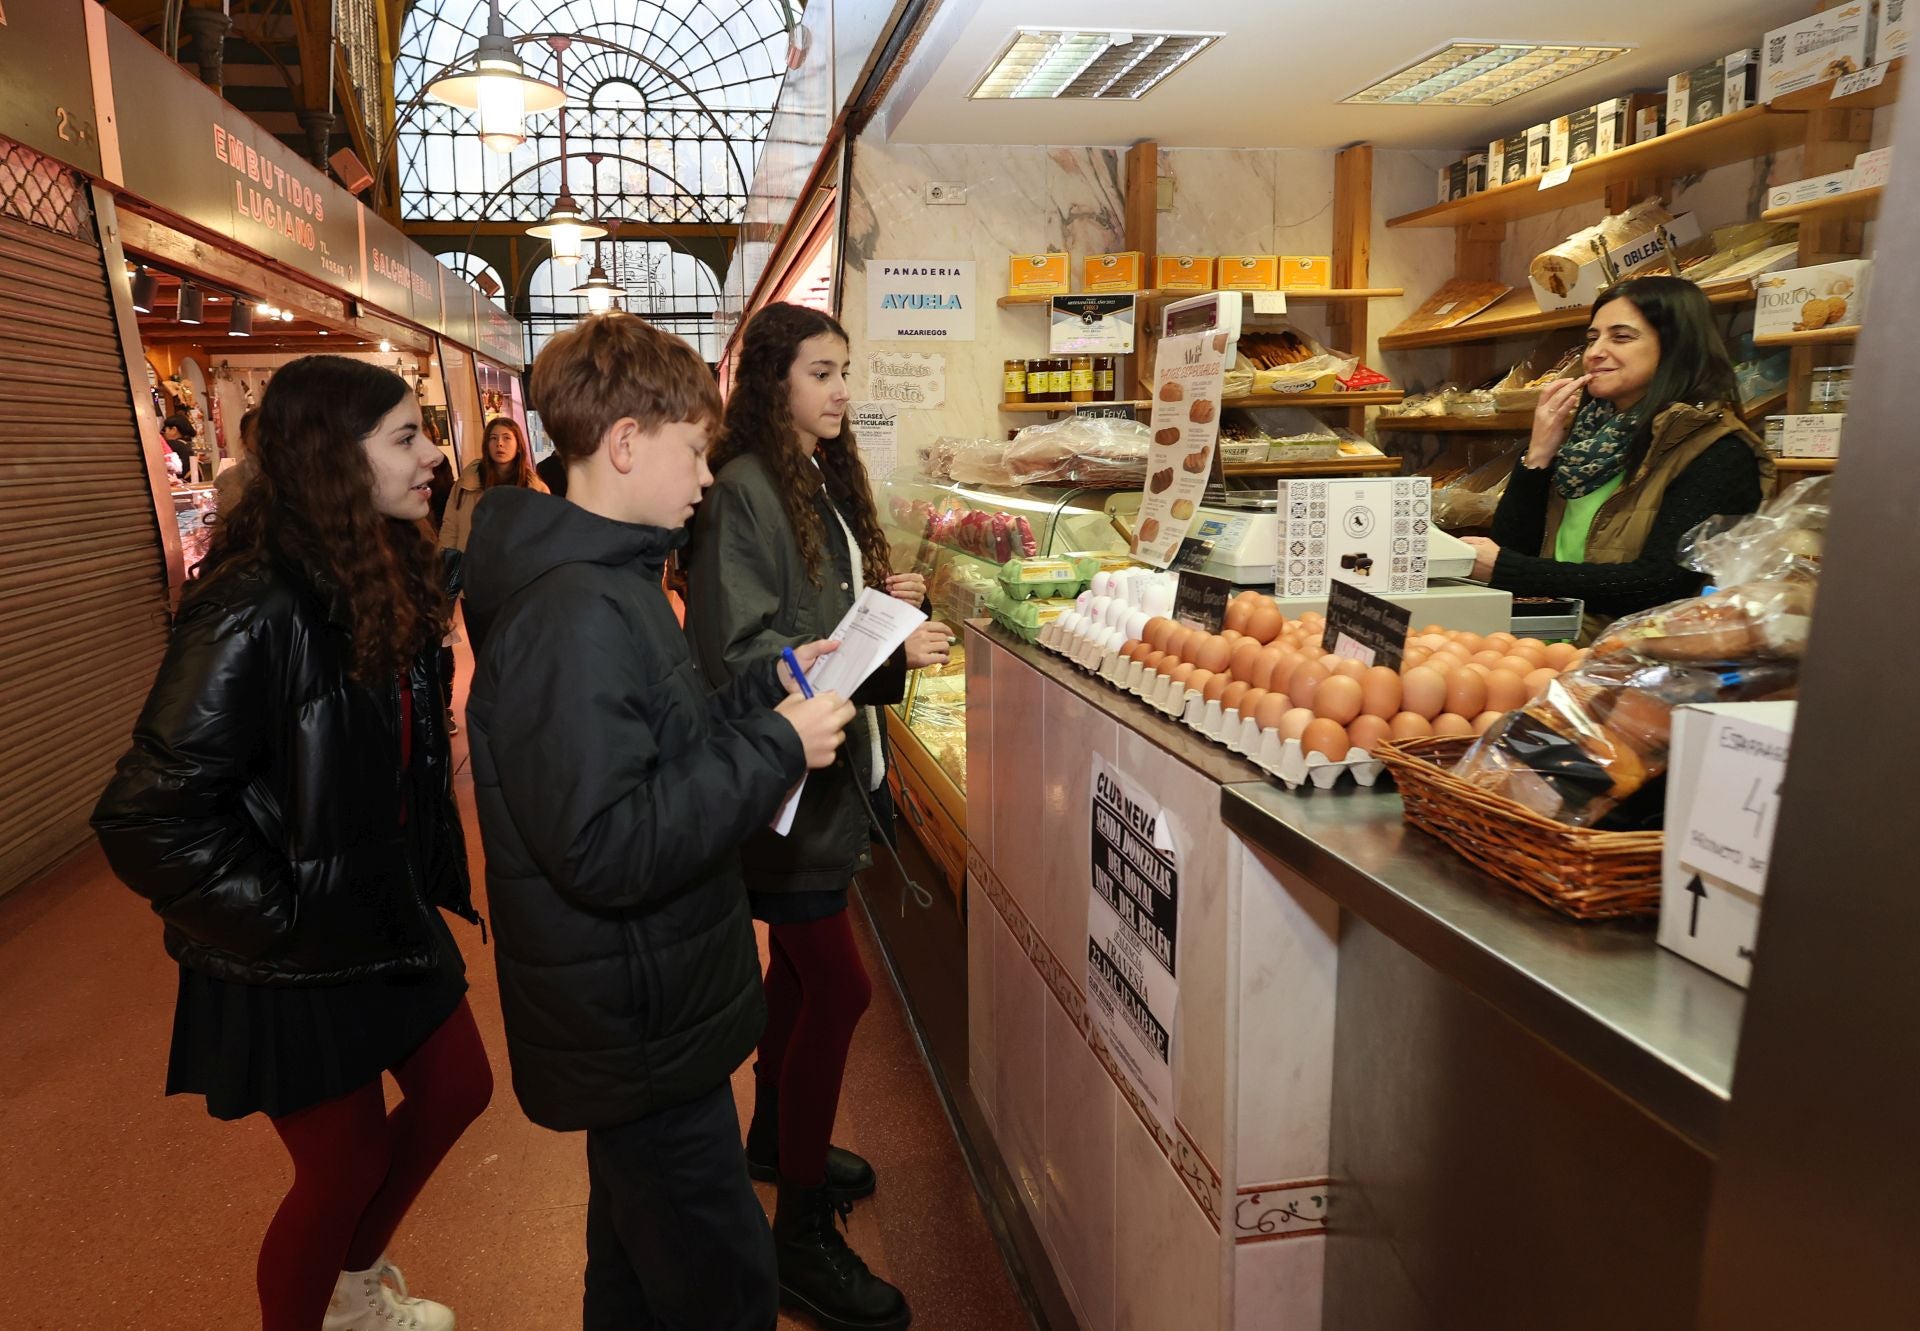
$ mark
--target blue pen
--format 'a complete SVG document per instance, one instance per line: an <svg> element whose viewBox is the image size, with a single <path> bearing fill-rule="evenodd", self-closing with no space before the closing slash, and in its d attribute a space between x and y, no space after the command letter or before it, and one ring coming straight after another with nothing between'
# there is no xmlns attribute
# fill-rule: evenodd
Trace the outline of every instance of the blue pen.
<svg viewBox="0 0 1920 1331"><path fill-rule="evenodd" d="M804 699L812 699L815 694L793 650L789 647L781 648L781 654Z"/></svg>

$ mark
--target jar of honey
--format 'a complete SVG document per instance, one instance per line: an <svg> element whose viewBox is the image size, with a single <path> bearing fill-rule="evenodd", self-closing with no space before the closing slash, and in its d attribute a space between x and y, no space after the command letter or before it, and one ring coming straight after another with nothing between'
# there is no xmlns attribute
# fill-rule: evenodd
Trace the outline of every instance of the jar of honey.
<svg viewBox="0 0 1920 1331"><path fill-rule="evenodd" d="M1095 377L1093 356L1083 354L1069 357L1069 400L1078 403L1095 401Z"/></svg>
<svg viewBox="0 0 1920 1331"><path fill-rule="evenodd" d="M1117 400L1117 358L1112 355L1093 356L1094 401L1110 402Z"/></svg>
<svg viewBox="0 0 1920 1331"><path fill-rule="evenodd" d="M1042 403L1049 400L1050 388L1050 378L1048 362L1038 358L1025 361L1027 377L1026 401L1030 403Z"/></svg>
<svg viewBox="0 0 1920 1331"><path fill-rule="evenodd" d="M1003 402L1007 404L1018 404L1027 402L1028 384L1027 366L1025 360L1009 358L1003 362Z"/></svg>

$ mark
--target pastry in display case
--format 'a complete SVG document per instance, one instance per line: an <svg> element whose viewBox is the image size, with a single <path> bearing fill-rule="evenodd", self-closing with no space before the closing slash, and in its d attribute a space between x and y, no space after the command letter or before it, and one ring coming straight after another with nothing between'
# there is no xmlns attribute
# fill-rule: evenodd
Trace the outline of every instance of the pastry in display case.
<svg viewBox="0 0 1920 1331"><path fill-rule="evenodd" d="M1138 492L1092 490L1083 487L971 485L900 474L876 482L879 513L893 552L894 572L920 572L928 583L931 616L959 632L966 620L989 617L997 597L1003 597L1000 572L1009 561L1075 554L1124 554L1130 543L1114 521L1115 512L1138 500ZM949 665L910 675L906 699L889 709L888 730L895 760L891 766L897 804L956 892L964 879L966 762L965 657L962 640L956 637Z"/></svg>

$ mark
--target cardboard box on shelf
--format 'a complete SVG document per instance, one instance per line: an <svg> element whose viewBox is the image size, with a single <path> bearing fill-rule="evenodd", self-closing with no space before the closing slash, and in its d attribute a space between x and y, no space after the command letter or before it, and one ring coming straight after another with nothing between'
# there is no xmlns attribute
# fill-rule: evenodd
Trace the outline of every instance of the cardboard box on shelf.
<svg viewBox="0 0 1920 1331"><path fill-rule="evenodd" d="M1633 134L1632 142L1636 144L1649 141L1660 136L1665 131L1668 101L1666 93L1647 94L1648 101L1634 112Z"/></svg>
<svg viewBox="0 0 1920 1331"><path fill-rule="evenodd" d="M1144 272L1144 255L1138 251L1088 255L1083 261L1083 291L1089 293L1135 291L1141 289Z"/></svg>
<svg viewBox="0 0 1920 1331"><path fill-rule="evenodd" d="M1759 94L1760 100L1770 102L1779 97L1866 68L1872 60L1873 23L1869 0L1854 0L1767 32L1763 42Z"/></svg>
<svg viewBox="0 0 1920 1331"><path fill-rule="evenodd" d="M1662 900L1658 936L1659 944L1744 988L1749 980L1782 779L1794 724L1796 705L1789 701L1688 705L1673 710L1662 868Z"/></svg>
<svg viewBox="0 0 1920 1331"><path fill-rule="evenodd" d="M1529 128L1526 133L1527 149L1527 175L1541 175L1548 169L1551 134L1551 123L1541 123Z"/></svg>
<svg viewBox="0 0 1920 1331"><path fill-rule="evenodd" d="M1278 269L1280 290L1316 290L1332 287L1332 262L1330 256L1280 255Z"/></svg>
<svg viewBox="0 0 1920 1331"><path fill-rule="evenodd" d="M1561 115L1550 122L1547 149L1547 170L1555 170L1570 163L1571 117Z"/></svg>
<svg viewBox="0 0 1920 1331"><path fill-rule="evenodd" d="M1070 276L1070 256L1063 252L1046 253L1009 256L1009 295L1067 294L1071 291Z"/></svg>
<svg viewBox="0 0 1920 1331"><path fill-rule="evenodd" d="M1214 289L1214 259L1210 256L1161 254L1156 257L1155 287L1165 290L1209 291Z"/></svg>
<svg viewBox="0 0 1920 1331"><path fill-rule="evenodd" d="M1711 120L1746 109L1755 100L1758 79L1759 51L1747 48L1669 78L1667 91L1666 132L1704 124Z"/></svg>
<svg viewBox="0 0 1920 1331"><path fill-rule="evenodd" d="M1787 458L1816 458L1829 459L1837 457L1843 434L1845 413L1784 414L1780 445L1780 456Z"/></svg>
<svg viewBox="0 0 1920 1331"><path fill-rule="evenodd" d="M1863 322L1873 261L1856 259L1780 271L1761 276L1755 281L1756 299L1755 336L1857 326Z"/></svg>
<svg viewBox="0 0 1920 1331"><path fill-rule="evenodd" d="M1797 181L1770 190L1767 207L1780 208L1852 192L1854 173L1852 169Z"/></svg>
<svg viewBox="0 0 1920 1331"><path fill-rule="evenodd" d="M1511 184L1526 178L1529 173L1529 139L1524 133L1503 141L1505 145L1501 179L1503 184Z"/></svg>
<svg viewBox="0 0 1920 1331"><path fill-rule="evenodd" d="M1276 255L1219 256L1216 265L1217 284L1219 290L1273 291L1280 287L1282 260Z"/></svg>
<svg viewBox="0 0 1920 1331"><path fill-rule="evenodd" d="M1904 15L1904 0L1878 0L1874 7L1874 33L1870 56L1877 64L1905 56L1908 52L1911 36L1911 27Z"/></svg>
<svg viewBox="0 0 1920 1331"><path fill-rule="evenodd" d="M1577 164L1591 159L1599 154L1599 123L1597 107L1590 107L1571 113L1567 118L1568 130L1567 163Z"/></svg>

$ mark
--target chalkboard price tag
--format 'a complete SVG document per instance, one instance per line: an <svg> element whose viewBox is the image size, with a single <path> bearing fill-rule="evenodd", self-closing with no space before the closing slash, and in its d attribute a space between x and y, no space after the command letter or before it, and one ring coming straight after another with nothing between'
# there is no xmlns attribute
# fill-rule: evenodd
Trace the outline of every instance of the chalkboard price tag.
<svg viewBox="0 0 1920 1331"><path fill-rule="evenodd" d="M1333 580L1329 586L1328 610L1322 645L1326 651L1370 665L1383 665L1396 670L1401 667L1412 611L1339 580Z"/></svg>
<svg viewBox="0 0 1920 1331"><path fill-rule="evenodd" d="M1213 633L1221 632L1227 605L1234 591L1234 585L1229 580L1184 570L1179 576L1173 619L1187 628L1201 628Z"/></svg>

